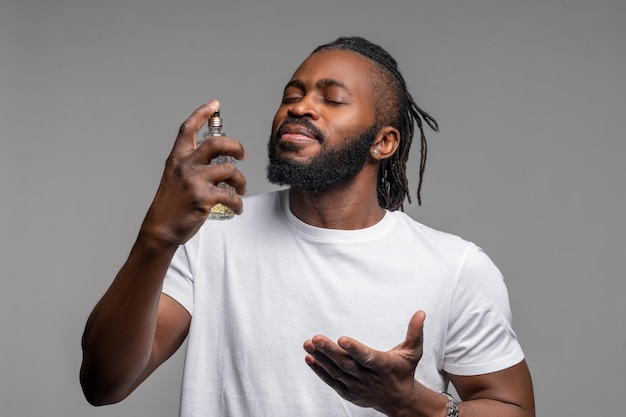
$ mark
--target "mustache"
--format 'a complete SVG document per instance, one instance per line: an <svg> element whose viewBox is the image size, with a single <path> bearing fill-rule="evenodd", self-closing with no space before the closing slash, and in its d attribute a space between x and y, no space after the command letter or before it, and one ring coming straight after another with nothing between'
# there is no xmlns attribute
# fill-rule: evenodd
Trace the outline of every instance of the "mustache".
<svg viewBox="0 0 626 417"><path fill-rule="evenodd" d="M283 134L285 133L285 127L288 125L295 125L304 127L306 129L321 143L325 142L325 137L323 133L314 125L306 118L301 118L287 117L281 124L277 130L274 136L276 140Z"/></svg>

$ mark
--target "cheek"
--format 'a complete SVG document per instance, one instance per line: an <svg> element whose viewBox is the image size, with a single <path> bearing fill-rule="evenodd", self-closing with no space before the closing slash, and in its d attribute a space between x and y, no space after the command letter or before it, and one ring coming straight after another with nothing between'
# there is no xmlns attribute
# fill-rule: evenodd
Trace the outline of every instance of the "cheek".
<svg viewBox="0 0 626 417"><path fill-rule="evenodd" d="M335 120L331 123L326 126L326 131L329 139L332 139L338 141L344 141L353 138L355 132L358 132L362 130L360 124L356 124L353 119L349 119L345 120Z"/></svg>
<svg viewBox="0 0 626 417"><path fill-rule="evenodd" d="M271 133L274 134L277 130L280 125L285 118L285 114L286 112L282 110L282 107L279 107L275 114L275 115L272 122L272 129Z"/></svg>

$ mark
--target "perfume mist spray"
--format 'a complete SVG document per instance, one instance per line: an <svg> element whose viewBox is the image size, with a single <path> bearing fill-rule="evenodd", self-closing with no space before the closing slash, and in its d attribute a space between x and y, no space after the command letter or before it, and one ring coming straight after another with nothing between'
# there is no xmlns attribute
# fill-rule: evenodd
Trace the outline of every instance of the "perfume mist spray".
<svg viewBox="0 0 626 417"><path fill-rule="evenodd" d="M222 129L222 118L218 109L208 120L207 127L208 125L208 130L203 135L205 140L210 140L211 137L222 136L226 136L226 133ZM225 220L233 218L235 214L231 209L219 203L212 207L208 216L208 219L217 220ZM233 165L236 165L236 160L232 157L224 155L220 155L212 160L209 164L214 165L228 162ZM234 188L223 182L218 183L218 187L228 188L234 191Z"/></svg>

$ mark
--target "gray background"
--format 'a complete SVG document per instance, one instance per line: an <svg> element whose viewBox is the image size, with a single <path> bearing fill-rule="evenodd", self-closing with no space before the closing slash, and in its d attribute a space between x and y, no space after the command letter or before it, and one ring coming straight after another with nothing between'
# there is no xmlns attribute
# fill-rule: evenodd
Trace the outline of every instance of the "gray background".
<svg viewBox="0 0 626 417"><path fill-rule="evenodd" d="M78 382L81 334L86 317L124 261L160 179L162 168L180 123L200 104L214 97L222 100L226 131L246 144L251 158L240 166L248 178L250 194L271 189L264 180L265 144L283 86L297 65L314 47L343 35L360 34L384 46L395 56L419 104L439 120L442 133L429 135L431 145L421 209L415 203L406 210L423 223L460 235L483 246L503 272L510 291L514 322L534 377L538 416L616 415L623 411L626 365L624 258L626 153L623 123L626 116L626 3L622 1L310 1L163 1L4 0L0 7L0 207L2 286L0 293L0 416L176 416L183 355L180 351L123 404L92 409L83 399ZM411 178L416 178L417 147L411 159Z"/></svg>

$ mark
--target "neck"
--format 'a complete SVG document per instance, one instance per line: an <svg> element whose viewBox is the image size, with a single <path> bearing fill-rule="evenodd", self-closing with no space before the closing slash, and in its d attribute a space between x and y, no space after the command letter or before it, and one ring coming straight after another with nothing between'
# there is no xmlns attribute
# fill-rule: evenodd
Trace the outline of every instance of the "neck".
<svg viewBox="0 0 626 417"><path fill-rule="evenodd" d="M379 206L375 186L366 191L354 184L349 185L316 192L309 192L293 188L290 189L290 208L293 214L307 224L318 227L333 229L354 230L369 227L379 222L384 216L385 210Z"/></svg>

